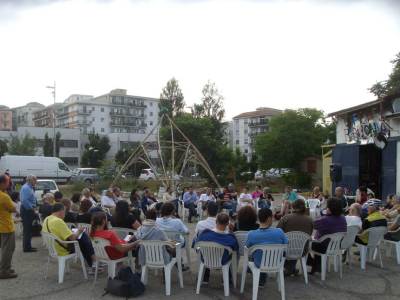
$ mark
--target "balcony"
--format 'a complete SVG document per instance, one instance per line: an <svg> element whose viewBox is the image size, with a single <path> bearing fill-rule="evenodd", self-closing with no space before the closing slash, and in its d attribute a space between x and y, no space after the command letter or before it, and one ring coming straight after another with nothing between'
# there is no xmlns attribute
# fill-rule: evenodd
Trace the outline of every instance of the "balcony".
<svg viewBox="0 0 400 300"><path fill-rule="evenodd" d="M256 122L249 122L248 125L250 127L266 127L268 126L268 122L264 121L260 121Z"/></svg>
<svg viewBox="0 0 400 300"><path fill-rule="evenodd" d="M115 116L125 116L139 118L145 118L146 116L144 114L140 115L131 114L126 112L118 112L112 111L111 110L110 115Z"/></svg>
<svg viewBox="0 0 400 300"><path fill-rule="evenodd" d="M110 126L115 127L129 127L138 128L138 129L147 127L147 124L145 123L138 124L134 123L124 122L125 123L120 123L110 122Z"/></svg>

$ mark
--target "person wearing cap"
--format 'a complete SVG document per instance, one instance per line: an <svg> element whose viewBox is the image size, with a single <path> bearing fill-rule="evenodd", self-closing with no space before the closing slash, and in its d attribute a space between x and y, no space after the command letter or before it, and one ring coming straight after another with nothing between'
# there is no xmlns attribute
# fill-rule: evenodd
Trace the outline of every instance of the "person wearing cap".
<svg viewBox="0 0 400 300"><path fill-rule="evenodd" d="M381 201L376 199L372 199L367 202L368 208L368 215L363 221L362 228L363 232L356 237L356 242L365 245L369 244L368 243L368 233L364 231L370 228L374 227L378 227L382 226L387 227L387 222L386 218L382 215L380 211Z"/></svg>
<svg viewBox="0 0 400 300"><path fill-rule="evenodd" d="M12 257L15 250L15 229L12 214L16 212L16 206L9 196L7 192L8 185L9 183L7 175L0 175L0 244L1 248L0 271L0 279L5 279L16 278L17 274L15 272L11 267Z"/></svg>

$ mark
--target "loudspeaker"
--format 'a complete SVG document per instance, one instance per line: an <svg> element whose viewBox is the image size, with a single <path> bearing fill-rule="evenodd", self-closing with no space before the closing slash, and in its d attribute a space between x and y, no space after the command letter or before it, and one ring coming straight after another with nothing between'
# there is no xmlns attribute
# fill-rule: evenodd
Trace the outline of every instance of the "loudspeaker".
<svg viewBox="0 0 400 300"><path fill-rule="evenodd" d="M342 166L339 164L331 164L330 167L330 177L333 183L334 182L340 182L342 179Z"/></svg>

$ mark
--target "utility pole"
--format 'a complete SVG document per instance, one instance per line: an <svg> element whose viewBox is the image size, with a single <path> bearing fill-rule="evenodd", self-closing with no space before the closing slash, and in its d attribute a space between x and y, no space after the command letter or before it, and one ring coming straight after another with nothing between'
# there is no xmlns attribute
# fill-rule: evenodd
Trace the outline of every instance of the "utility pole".
<svg viewBox="0 0 400 300"><path fill-rule="evenodd" d="M56 83L54 80L54 85L45 87L52 90L53 98L53 117L52 115L53 121L52 123L53 127L53 157L56 157L56 134L55 130L56 116L55 108L56 98Z"/></svg>

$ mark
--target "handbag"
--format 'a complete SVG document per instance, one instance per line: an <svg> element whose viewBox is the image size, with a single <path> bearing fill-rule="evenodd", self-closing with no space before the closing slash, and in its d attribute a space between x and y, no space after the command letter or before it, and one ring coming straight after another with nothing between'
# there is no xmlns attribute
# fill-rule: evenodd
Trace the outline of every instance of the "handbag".
<svg viewBox="0 0 400 300"><path fill-rule="evenodd" d="M134 274L130 267L127 267L120 269L117 275L114 279L109 278L103 296L109 294L120 297L123 297L127 299L131 297L137 297L144 293L145 289L144 285L141 281L138 275Z"/></svg>

